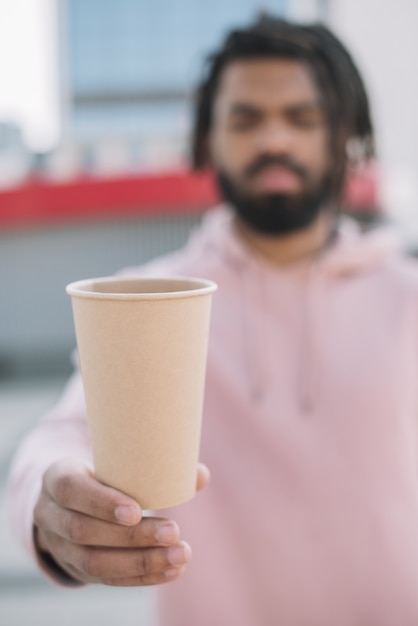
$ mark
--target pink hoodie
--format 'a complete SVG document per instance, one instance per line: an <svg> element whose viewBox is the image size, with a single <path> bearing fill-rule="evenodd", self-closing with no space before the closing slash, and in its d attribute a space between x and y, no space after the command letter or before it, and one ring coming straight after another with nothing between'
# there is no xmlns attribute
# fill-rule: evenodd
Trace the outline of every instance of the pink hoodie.
<svg viewBox="0 0 418 626"><path fill-rule="evenodd" d="M212 315L201 460L211 468L212 483L189 503L169 512L179 523L183 536L193 547L193 558L181 580L158 587L162 626L418 626L418 393L418 274L415 264L396 255L393 237L381 231L362 236L353 224L342 222L336 242L316 262L281 270L249 254L234 233L229 212L224 208L210 213L185 250L127 272L145 275L186 274L210 278L219 284ZM27 548L33 552L31 533L33 508L43 471L53 460L70 455L90 457L81 380L75 373L60 402L25 441L16 455L11 478L14 524Z"/></svg>

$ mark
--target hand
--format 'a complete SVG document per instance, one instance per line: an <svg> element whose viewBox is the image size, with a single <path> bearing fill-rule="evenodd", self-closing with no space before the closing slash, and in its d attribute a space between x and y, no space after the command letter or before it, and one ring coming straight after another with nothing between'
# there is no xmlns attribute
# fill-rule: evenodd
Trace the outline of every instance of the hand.
<svg viewBox="0 0 418 626"><path fill-rule="evenodd" d="M95 479L91 470L84 461L75 459L56 462L44 474L42 489L34 511L35 531L37 546L40 551L49 553L59 567L76 580L85 583L99 583L117 586L129 586L152 585L174 580L182 574L191 556L190 546L180 539L180 530L174 521L157 517L142 517L142 509L133 499L114 489L104 486ZM209 482L209 472L205 466L198 465L197 489L204 487Z"/></svg>

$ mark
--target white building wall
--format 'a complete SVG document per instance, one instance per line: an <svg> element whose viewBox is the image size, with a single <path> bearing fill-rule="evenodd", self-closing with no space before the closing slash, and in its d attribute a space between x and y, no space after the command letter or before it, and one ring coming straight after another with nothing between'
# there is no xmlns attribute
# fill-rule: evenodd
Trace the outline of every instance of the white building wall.
<svg viewBox="0 0 418 626"><path fill-rule="evenodd" d="M310 20L326 13L328 25L348 46L359 66L366 81L371 99L375 122L379 159L382 170L382 199L389 215L402 224L402 229L407 240L418 244L418 36L418 0L314 0L291 0L290 16L300 20Z"/></svg>
<svg viewBox="0 0 418 626"><path fill-rule="evenodd" d="M65 284L86 277L110 275L124 267L143 263L157 256L181 247L187 239L191 230L200 220L199 215L162 216L156 217L121 218L112 220L91 221L58 224L54 226L0 231L0 283L3 293L8 295L0 301L0 383L3 377L71 373L70 355L75 345L75 338L70 299L65 292Z"/></svg>

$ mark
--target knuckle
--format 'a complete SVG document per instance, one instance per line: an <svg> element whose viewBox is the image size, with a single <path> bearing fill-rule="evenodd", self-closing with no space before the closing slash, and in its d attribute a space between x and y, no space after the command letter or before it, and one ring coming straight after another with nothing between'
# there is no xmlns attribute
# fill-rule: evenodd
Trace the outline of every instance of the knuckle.
<svg viewBox="0 0 418 626"><path fill-rule="evenodd" d="M128 545L132 547L136 546L138 542L138 529L135 525L134 527L128 527L125 532L126 532L126 540Z"/></svg>
<svg viewBox="0 0 418 626"><path fill-rule="evenodd" d="M99 486L95 485L94 489L84 494L88 497L88 504L91 515L98 518L113 520L114 518L114 511L117 505L117 499L109 495L103 491L103 486Z"/></svg>
<svg viewBox="0 0 418 626"><path fill-rule="evenodd" d="M102 567L101 560L97 551L93 549L86 549L83 551L82 562L82 571L90 577L95 578L100 578L102 575Z"/></svg>
<svg viewBox="0 0 418 626"><path fill-rule="evenodd" d="M73 487L73 481L72 477L67 475L62 475L57 481L55 487L55 499L61 506L66 507L69 503L71 499L71 494Z"/></svg>
<svg viewBox="0 0 418 626"><path fill-rule="evenodd" d="M151 554L149 550L144 549L140 551L137 560L137 568L140 575L150 574L153 570L153 562Z"/></svg>
<svg viewBox="0 0 418 626"><path fill-rule="evenodd" d="M82 544L86 543L86 523L82 516L75 514L73 514L68 516L67 526L66 531L68 539L74 543Z"/></svg>

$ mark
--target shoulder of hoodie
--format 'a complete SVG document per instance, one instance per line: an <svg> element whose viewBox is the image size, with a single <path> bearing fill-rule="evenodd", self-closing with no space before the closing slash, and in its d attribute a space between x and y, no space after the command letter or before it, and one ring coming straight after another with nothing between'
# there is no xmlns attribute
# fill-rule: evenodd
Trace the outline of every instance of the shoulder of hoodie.
<svg viewBox="0 0 418 626"><path fill-rule="evenodd" d="M139 276L143 277L176 276L196 276L213 280L219 279L225 272L225 264L220 250L222 246L221 239L225 236L230 217L224 206L218 206L211 209L202 216L201 223L191 231L189 238L185 245L178 249L150 260L141 265L126 267L117 272L117 276Z"/></svg>
<svg viewBox="0 0 418 626"><path fill-rule="evenodd" d="M418 259L401 251L399 253L388 259L381 269L394 281L403 286L407 289L416 292L418 297Z"/></svg>
<svg viewBox="0 0 418 626"><path fill-rule="evenodd" d="M366 231L362 231L359 225L351 218L344 217L340 220L339 231L339 243L325 259L325 267L329 275L338 278L354 276L367 276L382 279L388 284L409 290L416 291L418 287L418 260L407 254L404 250L402 238L396 228L390 225L380 225Z"/></svg>
<svg viewBox="0 0 418 626"><path fill-rule="evenodd" d="M374 268L376 273L388 286L391 285L394 289L409 293L413 297L418 299L418 259L407 253L402 244L402 239L396 234L396 230L391 232L394 233L394 243L392 252L389 251L386 258L382 259L381 264Z"/></svg>
<svg viewBox="0 0 418 626"><path fill-rule="evenodd" d="M413 315L417 320L418 306L418 260L411 256L409 256L405 253L400 253L386 261L381 269L383 273L383 279L392 299L398 302L412 307Z"/></svg>

